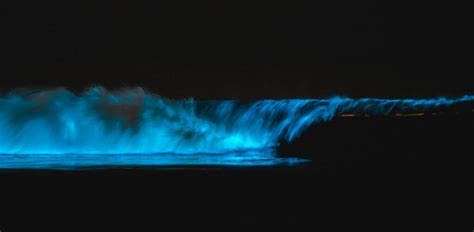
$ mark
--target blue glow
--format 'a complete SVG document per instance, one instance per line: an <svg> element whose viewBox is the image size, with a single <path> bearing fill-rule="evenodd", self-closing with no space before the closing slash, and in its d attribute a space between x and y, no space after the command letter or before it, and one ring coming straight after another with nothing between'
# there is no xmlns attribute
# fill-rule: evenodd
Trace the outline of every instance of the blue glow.
<svg viewBox="0 0 474 232"><path fill-rule="evenodd" d="M323 100L313 99L263 100L245 103L231 100L218 101L170 100L147 92L140 88L123 90L119 92L110 92L100 87L95 87L78 96L64 89L58 89L25 93L11 93L0 98L0 168L40 166L45 161L44 167L61 166L128 165L219 164L239 165L252 164L251 159L258 165L267 165L296 161L289 159L278 159L271 149L277 146L281 140L291 141L297 137L312 124L329 120L338 114L349 113L368 113L372 115L384 115L396 112L417 111L425 111L465 101L474 101L474 95L455 99L440 98L423 100L409 99L392 100L382 99L354 99L338 97Z"/></svg>
<svg viewBox="0 0 474 232"><path fill-rule="evenodd" d="M6 154L2 154L0 160L0 168L7 169L16 169L20 168L37 169L62 169L66 170L90 167L91 168L104 168L129 166L149 167L160 166L206 166L210 165L229 166L263 166L286 165L295 165L307 162L308 161L300 158L285 158L277 157L273 149L260 149L258 150L251 150L230 152L219 154L198 153L192 154L161 153L151 154L133 154L129 153L121 154L26 154L20 155Z"/></svg>

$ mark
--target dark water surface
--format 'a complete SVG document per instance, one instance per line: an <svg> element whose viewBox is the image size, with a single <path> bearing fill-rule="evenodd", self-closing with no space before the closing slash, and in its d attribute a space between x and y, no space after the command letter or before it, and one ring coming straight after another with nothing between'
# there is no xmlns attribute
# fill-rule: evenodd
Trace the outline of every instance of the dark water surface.
<svg viewBox="0 0 474 232"><path fill-rule="evenodd" d="M172 167L183 169L192 169L195 167L207 166L208 168L243 167L250 166L254 167L277 166L290 166L304 164L310 161L302 158L279 157L273 149L260 149L258 150L249 150L219 154L208 154L204 153L190 154L163 153L149 154L55 154L0 154L0 167L3 169L34 169L43 170L47 169L52 170L83 170L106 169L136 169L157 170L168 169Z"/></svg>
<svg viewBox="0 0 474 232"><path fill-rule="evenodd" d="M288 144L282 144L276 151L279 158L296 157L311 161L296 165L280 165L234 166L230 165L158 166L97 166L93 168L77 170L7 169L0 171L1 194L0 207L0 226L2 231L30 231L32 227L40 231L168 231L169 227L193 229L216 229L222 231L237 229L244 231L255 229L266 230L283 229L287 231L433 231L438 230L453 231L465 224L469 219L462 209L466 207L472 194L472 132L474 128L474 117L470 112L421 117L339 118L310 128L302 137Z"/></svg>

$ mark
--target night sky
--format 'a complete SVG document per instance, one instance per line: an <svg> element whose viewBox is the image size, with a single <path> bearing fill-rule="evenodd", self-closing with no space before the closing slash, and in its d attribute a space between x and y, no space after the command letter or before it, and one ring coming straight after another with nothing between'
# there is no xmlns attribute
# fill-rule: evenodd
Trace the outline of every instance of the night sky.
<svg viewBox="0 0 474 232"><path fill-rule="evenodd" d="M281 98L345 96L356 97L430 97L439 95L456 96L474 93L474 82L469 61L463 57L472 53L468 7L445 2L424 4L410 2L361 0L256 2L252 1L106 1L64 1L0 2L1 28L0 48L2 92L17 88L64 87L79 92L93 85L102 85L112 89L140 86L164 96L175 98L191 97L200 98Z"/></svg>

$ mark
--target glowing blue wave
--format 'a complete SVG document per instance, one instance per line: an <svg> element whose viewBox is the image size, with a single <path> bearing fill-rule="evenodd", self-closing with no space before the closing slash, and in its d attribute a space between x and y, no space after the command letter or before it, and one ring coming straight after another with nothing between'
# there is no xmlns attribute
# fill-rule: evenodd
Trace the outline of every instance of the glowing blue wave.
<svg viewBox="0 0 474 232"><path fill-rule="evenodd" d="M332 119L336 115L348 112L365 112L374 115L381 115L407 111L424 111L457 103L474 100L474 95L455 99L440 98L423 100L408 99L396 100L374 99L355 99L336 97L324 100L311 99L267 100L244 102L229 100L218 101L170 100L147 92L140 88L124 90L112 93L97 86L78 96L64 89L10 93L0 98L0 167L5 166L15 157L33 162L33 155L40 162L37 158L46 155L65 158L64 154L74 154L83 156L100 154L107 158L111 155L134 158L133 154L201 154L201 156L216 154L228 154L227 158L236 156L241 157L243 151L274 148L283 139L291 141L297 137L312 124ZM115 162L122 163L115 157ZM110 164L103 160L102 164Z"/></svg>

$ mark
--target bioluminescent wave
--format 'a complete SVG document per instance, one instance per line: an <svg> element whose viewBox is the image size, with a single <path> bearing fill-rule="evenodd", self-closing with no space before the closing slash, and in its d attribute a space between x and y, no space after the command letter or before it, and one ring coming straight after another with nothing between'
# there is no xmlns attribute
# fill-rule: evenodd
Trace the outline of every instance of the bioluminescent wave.
<svg viewBox="0 0 474 232"><path fill-rule="evenodd" d="M354 99L338 97L322 100L314 99L264 100L249 102L229 100L171 100L147 92L140 88L123 90L118 92L110 92L100 87L95 87L80 95L61 89L38 91L27 91L10 93L0 98L0 167L24 167L39 166L44 167L106 165L208 164L263 165L285 162L277 157L272 150L283 140L292 141L311 125L320 122L327 121L340 114L347 113L368 113L372 115L386 115L394 112L415 111L425 111L466 101L474 101L474 96L466 96L455 99L440 98L430 99ZM288 158L287 162L297 162Z"/></svg>

